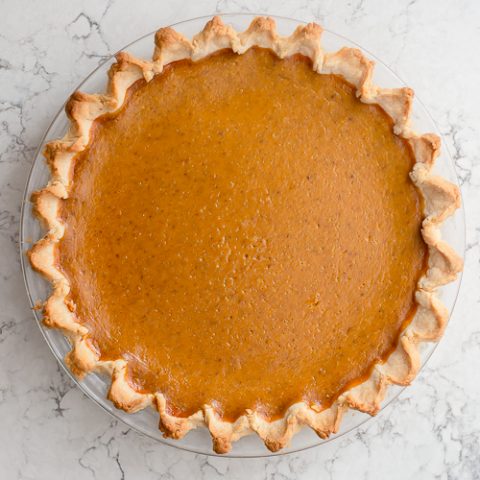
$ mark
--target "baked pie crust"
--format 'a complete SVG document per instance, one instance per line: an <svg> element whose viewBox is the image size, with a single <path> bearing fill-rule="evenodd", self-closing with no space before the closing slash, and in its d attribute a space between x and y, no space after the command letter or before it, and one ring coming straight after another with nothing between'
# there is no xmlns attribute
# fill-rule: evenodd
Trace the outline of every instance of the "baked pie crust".
<svg viewBox="0 0 480 480"><path fill-rule="evenodd" d="M46 144L45 155L51 168L51 179L46 187L33 196L35 211L45 224L47 232L28 253L32 265L52 283L52 293L44 305L44 321L47 326L62 329L73 346L65 361L74 374L80 377L95 370L107 373L112 379L108 398L119 408L132 413L149 406L156 408L160 416L160 428L166 436L177 439L181 438L192 429L202 426L208 427L213 439L213 448L218 453L228 453L233 442L248 434L257 433L271 451L277 451L287 445L293 434L304 425L311 427L322 439L338 430L344 412L350 407L375 416L389 384L406 385L412 381L420 367L419 344L428 341L436 341L441 337L449 314L435 293L437 288L454 280L462 267L462 260L441 237L440 226L461 204L458 188L430 171L439 153L440 139L434 134L419 135L411 129L410 120L413 92L409 88L391 89L380 88L372 83L373 64L357 49L345 48L333 53L324 53L320 43L322 29L314 23L298 27L290 37L279 37L273 19L256 17L247 30L239 33L215 16L191 42L171 28L162 28L155 34L155 49L152 61L142 60L124 52L118 54L116 63L110 69L107 94L95 95L75 92L68 101L66 111L71 123L69 131L63 139ZM384 363L376 363L368 380L340 394L329 408L319 411L303 402L292 404L281 419L269 421L258 411L250 410L232 422L220 418L211 404L187 417L174 416L167 407L167 400L162 393L141 393L135 390L127 380L127 360L102 360L86 339L89 332L85 325L77 321L69 294L70 282L58 267L58 243L64 235L65 225L60 214L62 203L68 198L73 176L74 157L89 146L92 123L104 114L118 111L124 105L128 88L139 80L150 81L170 63L185 59L196 61L222 49L230 49L240 55L255 46L270 49L281 59L297 54L309 57L317 74L338 74L355 87L358 100L364 103L379 105L393 120L395 134L410 143L416 162L410 176L424 199L423 239L428 247L428 266L418 285L415 296L418 307L414 318L401 333L397 346Z"/></svg>

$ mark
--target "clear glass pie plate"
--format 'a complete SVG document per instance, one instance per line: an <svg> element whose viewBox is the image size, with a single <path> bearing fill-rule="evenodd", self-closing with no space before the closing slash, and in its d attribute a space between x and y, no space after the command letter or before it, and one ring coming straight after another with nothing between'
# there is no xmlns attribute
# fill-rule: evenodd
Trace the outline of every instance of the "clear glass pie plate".
<svg viewBox="0 0 480 480"><path fill-rule="evenodd" d="M164 439L158 428L158 414L151 408L135 414L128 414L115 408L106 398L109 378L93 373L81 381L72 376L63 359L70 348L67 340L59 331L46 328L41 322L41 312L33 310L37 322L54 355L67 373L83 392L106 411L132 428L162 443L193 452L214 455L208 430L202 428L192 431L183 440ZM32 213L31 194L45 185L49 178L49 171L42 155L43 146L47 141L62 137L67 130L68 122L62 106L48 129L36 154L26 187L23 201L20 238L22 267L28 296L32 306L48 296L49 284L32 269L24 254L43 233L38 222ZM338 433L323 441L311 429L305 428L294 437L289 447L275 454L268 451L260 440L254 435L243 438L235 444L229 456L236 457L256 457L289 453L324 444L351 431L372 417L352 410L345 417ZM463 256L465 248L465 230L464 211L461 207L452 218L447 221L443 229L444 238ZM78 89L87 92L103 92L106 86L107 71L113 62L113 57L97 68L79 85ZM365 51L368 57L376 60L374 82L385 87L406 86L390 69L372 55ZM413 124L418 132L438 132L434 122L417 98L414 104ZM153 51L154 33L150 33L123 48L139 57L150 58ZM445 146L435 168L439 174L458 185L453 163ZM324 31L323 44L326 51L334 51L345 46L361 48L349 40L330 31ZM210 16L180 22L172 26L189 38L200 31ZM223 20L238 30L244 30L256 15L250 14L223 14ZM456 300L461 279L443 288L440 295L451 313ZM288 35L302 22L282 17L274 17L280 34ZM398 396L403 388L390 386L383 408ZM422 360L423 366L435 349L435 344L427 344L423 350Z"/></svg>

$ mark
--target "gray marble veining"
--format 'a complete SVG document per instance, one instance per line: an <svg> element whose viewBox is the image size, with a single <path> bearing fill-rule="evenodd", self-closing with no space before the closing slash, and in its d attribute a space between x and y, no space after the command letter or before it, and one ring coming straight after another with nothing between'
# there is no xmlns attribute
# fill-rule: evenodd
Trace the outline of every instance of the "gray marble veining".
<svg viewBox="0 0 480 480"><path fill-rule="evenodd" d="M189 478L268 479L476 479L480 478L480 383L477 378L480 367L480 165L480 60L476 48L480 41L480 3L474 0L419 0L388 2L377 0L294 0L279 2L272 0L201 0L191 1L167 0L51 1L0 0L0 413L0 478L10 479L178 479ZM467 218L466 266L460 298L443 341L415 383L375 420L339 440L305 452L278 458L243 460L204 457L169 448L142 437L106 415L74 387L56 363L35 324L28 305L20 270L17 243L22 193L34 153L50 121L69 93L99 62L144 33L176 21L210 13L242 11L268 13L315 21L357 42L384 60L415 90L437 122L455 162L461 182Z"/></svg>

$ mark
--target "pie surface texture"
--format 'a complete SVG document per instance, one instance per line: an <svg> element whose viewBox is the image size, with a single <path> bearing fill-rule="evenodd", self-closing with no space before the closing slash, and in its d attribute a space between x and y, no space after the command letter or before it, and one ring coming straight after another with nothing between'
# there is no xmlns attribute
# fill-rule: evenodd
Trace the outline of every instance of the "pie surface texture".
<svg viewBox="0 0 480 480"><path fill-rule="evenodd" d="M433 134L418 135L411 129L409 119L413 94L410 89L384 89L371 84L373 64L354 48L326 54L320 47L321 28L314 24L300 27L289 37L278 37L272 19L257 17L246 31L239 34L216 17L191 41L167 27L156 32L154 58L150 63L121 52L111 70L106 95L73 94L66 107L72 125L66 137L45 147L53 178L33 199L36 209L49 231L28 253L32 264L52 282L53 291L44 308L45 324L64 330L73 345L66 362L77 376L100 369L113 377L109 397L116 406L132 413L152 404L160 413L160 427L167 437L180 438L194 427L207 425L216 451L225 454L237 438L256 431L271 451L283 448L302 425L309 425L323 438L336 431L347 408L376 414L388 384L410 384L419 367L418 343L440 338L448 315L435 293L437 287L453 280L462 267L460 259L440 237L440 225L460 205L457 187L430 172L439 151L439 139Z"/></svg>

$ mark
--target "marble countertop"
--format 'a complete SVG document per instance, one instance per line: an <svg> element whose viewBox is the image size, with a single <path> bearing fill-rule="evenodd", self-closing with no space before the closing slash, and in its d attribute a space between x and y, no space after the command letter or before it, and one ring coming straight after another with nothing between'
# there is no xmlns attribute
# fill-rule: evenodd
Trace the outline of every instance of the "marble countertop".
<svg viewBox="0 0 480 480"><path fill-rule="evenodd" d="M114 480L203 478L255 479L475 479L480 477L480 323L480 98L480 57L475 49L480 43L480 3L475 0L419 0L388 2L377 0L190 0L162 0L57 1L0 0L0 355L0 479L61 479L68 478ZM435 119L454 158L461 181L467 220L467 245L465 274L458 303L443 340L416 382L373 421L338 440L304 452L276 458L236 460L195 455L155 443L120 424L97 407L76 388L58 366L35 323L27 301L21 273L17 245L22 193L35 151L52 118L79 81L108 56L141 35L163 25L206 14L239 11L268 13L315 21L359 43L382 59L414 89Z"/></svg>

